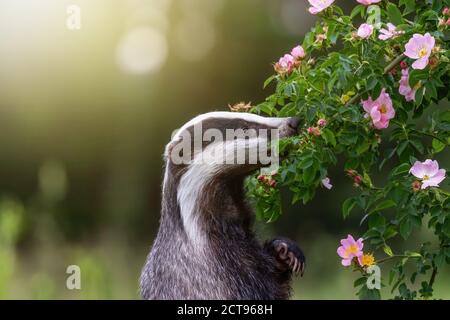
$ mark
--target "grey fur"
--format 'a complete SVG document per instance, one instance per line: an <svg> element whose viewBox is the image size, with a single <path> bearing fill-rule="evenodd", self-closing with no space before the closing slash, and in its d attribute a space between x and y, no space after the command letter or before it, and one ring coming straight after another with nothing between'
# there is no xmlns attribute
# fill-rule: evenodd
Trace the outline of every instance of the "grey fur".
<svg viewBox="0 0 450 320"><path fill-rule="evenodd" d="M180 179L189 167L185 165L175 165L166 158L166 172L163 190L161 216L159 230L142 272L140 282L140 291L143 299L287 299L290 294L291 270L285 263L278 261L276 252L270 242L263 247L256 239L252 230L254 215L246 201L243 186L244 177L256 169L246 167L230 170L225 169L206 181L197 199L196 214L199 220L200 230L205 241L200 244L191 240L184 227L179 205L177 201L177 191ZM230 126L230 121L222 123L216 119L204 122L205 129L210 125L216 127L223 125ZM296 130L291 130L288 134L294 134ZM174 147L169 144L168 148Z"/></svg>

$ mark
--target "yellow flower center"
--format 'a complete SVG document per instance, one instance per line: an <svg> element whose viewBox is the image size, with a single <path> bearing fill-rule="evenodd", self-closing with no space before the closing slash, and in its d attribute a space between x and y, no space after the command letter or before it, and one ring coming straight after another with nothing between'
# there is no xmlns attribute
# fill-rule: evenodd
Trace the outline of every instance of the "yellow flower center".
<svg viewBox="0 0 450 320"><path fill-rule="evenodd" d="M425 180L429 180L429 176L428 175L424 175L422 179Z"/></svg>
<svg viewBox="0 0 450 320"><path fill-rule="evenodd" d="M420 58L422 58L428 54L428 50L426 48L422 48L419 52L418 54Z"/></svg>
<svg viewBox="0 0 450 320"><path fill-rule="evenodd" d="M386 105L382 104L384 105L381 105L379 109L380 113L384 113L383 114L387 112L387 110Z"/></svg>
<svg viewBox="0 0 450 320"><path fill-rule="evenodd" d="M345 254L347 258L350 254L356 254L359 250L357 246L356 245L352 245L350 246L345 249Z"/></svg>
<svg viewBox="0 0 450 320"><path fill-rule="evenodd" d="M361 258L361 262L363 266L367 266L367 267L371 266L375 264L375 260L373 255L371 254L364 254Z"/></svg>

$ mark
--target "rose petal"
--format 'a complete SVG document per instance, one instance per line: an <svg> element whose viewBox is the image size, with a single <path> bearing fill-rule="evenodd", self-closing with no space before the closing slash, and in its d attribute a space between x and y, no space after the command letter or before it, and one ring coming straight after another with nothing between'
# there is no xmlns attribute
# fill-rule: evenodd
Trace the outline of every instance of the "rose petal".
<svg viewBox="0 0 450 320"><path fill-rule="evenodd" d="M429 61L428 56L425 56L425 57L418 59L412 64L412 67L413 69L422 70L427 66Z"/></svg>

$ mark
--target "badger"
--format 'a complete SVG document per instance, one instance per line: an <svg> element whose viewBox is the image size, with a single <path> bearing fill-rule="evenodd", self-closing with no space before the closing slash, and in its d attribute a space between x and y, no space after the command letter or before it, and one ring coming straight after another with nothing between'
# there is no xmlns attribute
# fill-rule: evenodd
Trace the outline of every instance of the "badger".
<svg viewBox="0 0 450 320"><path fill-rule="evenodd" d="M163 183L160 223L158 232L141 273L140 282L140 294L143 299L243 299L248 300L288 299L291 294L292 275L304 274L305 257L301 249L291 240L284 238L277 238L262 244L258 241L252 229L255 215L246 198L244 181L247 176L268 165L258 158L254 161L220 161L242 150L247 157L255 151L256 145L269 144L275 140L275 132L278 138L296 135L300 120L294 117L283 118L263 117L255 114L231 112L210 112L196 117L185 124L175 133L165 149L165 167ZM212 150L221 156L205 161L203 156ZM268 134L249 135L249 131L258 132L272 132ZM245 134L229 137L227 133L231 131ZM200 133L202 140L198 141L194 133Z"/></svg>

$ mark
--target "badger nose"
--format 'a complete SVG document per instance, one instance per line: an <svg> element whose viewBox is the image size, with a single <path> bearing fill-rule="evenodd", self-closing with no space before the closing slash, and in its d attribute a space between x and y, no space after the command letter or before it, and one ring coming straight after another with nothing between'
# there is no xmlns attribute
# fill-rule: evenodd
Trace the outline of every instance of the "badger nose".
<svg viewBox="0 0 450 320"><path fill-rule="evenodd" d="M289 127L295 130L299 127L300 121L301 120L297 117L291 117L289 118L287 123Z"/></svg>

